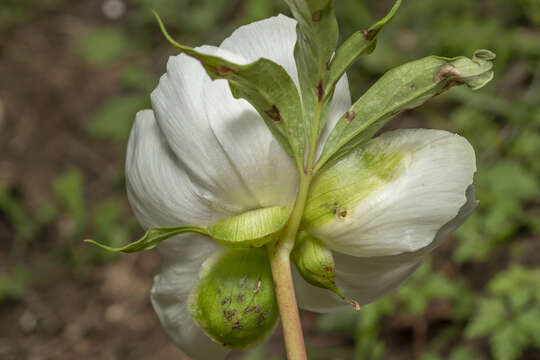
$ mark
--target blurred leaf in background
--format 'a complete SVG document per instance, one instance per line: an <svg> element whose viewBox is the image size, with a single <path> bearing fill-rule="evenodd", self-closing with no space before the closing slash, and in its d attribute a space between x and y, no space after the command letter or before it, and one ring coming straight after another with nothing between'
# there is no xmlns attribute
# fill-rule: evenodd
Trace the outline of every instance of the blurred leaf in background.
<svg viewBox="0 0 540 360"><path fill-rule="evenodd" d="M94 138L101 140L107 140L121 142L127 142L131 128L137 112L143 109L150 107L149 101L147 97L136 95L125 95L106 100L96 111L91 120L89 131ZM139 81L139 79L126 79L129 81Z"/></svg>
<svg viewBox="0 0 540 360"><path fill-rule="evenodd" d="M130 50L129 37L121 27L106 26L108 27L98 27L89 29L80 36L76 43L77 53L89 63L93 65L106 65L115 62L122 58Z"/></svg>

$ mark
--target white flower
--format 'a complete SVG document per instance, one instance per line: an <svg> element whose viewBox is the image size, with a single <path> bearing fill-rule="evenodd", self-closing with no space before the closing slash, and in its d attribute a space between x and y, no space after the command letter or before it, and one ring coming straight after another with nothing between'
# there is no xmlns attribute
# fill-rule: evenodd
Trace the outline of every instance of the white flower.
<svg viewBox="0 0 540 360"><path fill-rule="evenodd" d="M190 225L202 226L257 208L293 205L299 179L295 165L273 137L262 119L247 101L234 99L225 80L211 81L198 61L183 54L169 59L167 70L151 97L153 109L139 112L129 141L126 167L128 195L132 208L143 227ZM336 283L346 296L363 304L370 302L394 289L419 266L424 256L470 215L475 205L472 189L467 194L475 169L474 152L466 140L456 135L434 130L397 130L373 139L367 148L381 152L390 151L401 154L389 177L382 177L362 196L350 195L346 210L339 219L310 219L309 207L318 202L315 195L310 198L306 212L306 228L333 251L336 267ZM228 350L208 338L190 316L186 303L204 261L222 247L207 237L191 234L170 239L157 246L163 258L163 269L154 279L152 303L167 333L184 352L195 359L218 359L226 357ZM199 51L220 56L239 63L249 63L263 56L283 66L298 86L298 78L293 53L296 37L296 21L282 15L238 28L220 47L202 46ZM316 311L329 311L343 308L344 302L331 292L310 285L297 275L295 283L300 307ZM345 75L337 86L325 135L349 108L351 99ZM326 183L324 179L367 153L358 152L319 174L313 185L313 194ZM333 182L336 188L328 187L328 191L339 191L344 186L362 185L362 179L344 177L342 182Z"/></svg>

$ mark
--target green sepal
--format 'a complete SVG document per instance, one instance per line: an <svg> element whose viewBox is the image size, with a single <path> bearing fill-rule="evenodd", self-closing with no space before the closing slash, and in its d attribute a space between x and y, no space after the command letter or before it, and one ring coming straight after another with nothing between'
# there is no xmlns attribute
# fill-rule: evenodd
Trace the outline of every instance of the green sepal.
<svg viewBox="0 0 540 360"><path fill-rule="evenodd" d="M319 170L323 165L328 166L340 159L351 151L363 145L384 125L393 117L404 110L411 109L419 106L431 98L448 90L453 86L465 84L475 90L481 88L493 78L493 61L495 54L488 50L477 50L471 59L464 57L447 58L435 56L428 57L401 65L387 72L361 97L357 100L338 122L328 137L315 170Z"/></svg>
<svg viewBox="0 0 540 360"><path fill-rule="evenodd" d="M328 79L326 82L326 92L333 91L338 81L350 66L352 65L362 56L370 54L375 48L379 33L383 28L393 17L401 5L402 0L397 0L392 8L386 16L366 30L359 31L350 36L337 50L333 59L330 65L330 69Z"/></svg>
<svg viewBox="0 0 540 360"><path fill-rule="evenodd" d="M216 342L232 349L242 349L258 343L271 334L277 322L279 314L268 257L265 249L225 249L205 262L201 271L200 277L189 298L188 305L192 317L207 335Z"/></svg>
<svg viewBox="0 0 540 360"><path fill-rule="evenodd" d="M312 285L329 290L335 293L344 300L344 296L338 288L335 282L335 266L332 252L327 248L317 239L302 230L297 237L294 249L290 256L299 272L306 281Z"/></svg>
<svg viewBox="0 0 540 360"><path fill-rule="evenodd" d="M208 236L207 230L201 227L189 226L178 226L174 227L158 227L150 228L145 234L145 235L138 240L120 248L113 248L89 239L83 241L91 243L111 252L120 252L131 253L155 248L159 243L171 237L186 233L193 233Z"/></svg>
<svg viewBox="0 0 540 360"><path fill-rule="evenodd" d="M158 15L154 13L164 35L171 44L186 54L200 61L208 74L213 79L227 79L234 98L242 98L249 102L258 112L276 139L287 153L294 159L299 170L303 170L304 153L306 141L305 128L302 112L302 105L298 91L294 82L283 67L267 59L263 58L246 65L240 65L215 56L199 52L192 48L178 43L169 35Z"/></svg>
<svg viewBox="0 0 540 360"><path fill-rule="evenodd" d="M249 248L260 247L273 240L277 232L283 228L287 221L291 211L291 207L268 207L249 211L233 217L227 218L208 226L208 233L217 242L227 247L236 248L240 247Z"/></svg>

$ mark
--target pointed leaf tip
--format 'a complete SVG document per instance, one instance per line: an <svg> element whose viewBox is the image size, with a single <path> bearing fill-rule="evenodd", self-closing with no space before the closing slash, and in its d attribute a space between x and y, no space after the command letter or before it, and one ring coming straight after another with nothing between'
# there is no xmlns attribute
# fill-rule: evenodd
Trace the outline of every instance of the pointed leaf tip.
<svg viewBox="0 0 540 360"><path fill-rule="evenodd" d="M347 69L351 67L360 57L370 54L375 48L377 40L378 34L393 17L401 5L401 0L397 0L394 4L392 8L385 17L374 24L366 30L357 31L346 40L337 50L330 64L330 72L327 84L326 93L331 93L334 88Z"/></svg>
<svg viewBox="0 0 540 360"><path fill-rule="evenodd" d="M150 228L145 234L145 235L138 240L123 247L115 248L105 245L90 239L83 240L85 242L90 243L110 252L120 252L131 253L140 251L153 249L155 247L161 242L174 236L186 233L193 233L208 236L208 234L205 228L193 226L178 226L176 227L158 227Z"/></svg>

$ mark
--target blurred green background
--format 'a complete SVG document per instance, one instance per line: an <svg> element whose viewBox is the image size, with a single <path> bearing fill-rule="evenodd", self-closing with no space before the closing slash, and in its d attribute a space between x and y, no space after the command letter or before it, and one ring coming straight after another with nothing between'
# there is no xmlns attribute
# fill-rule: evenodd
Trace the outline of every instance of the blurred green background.
<svg viewBox="0 0 540 360"><path fill-rule="evenodd" d="M280 0L2 0L0 7L0 359L188 359L165 337L149 304L148 294L152 275L159 270L159 260L154 252L117 257L81 243L88 236L117 247L142 233L128 208L124 188L123 161L127 137L136 112L149 106L149 94L164 71L167 57L176 53L161 36L149 9L157 9L179 41L188 44L219 44L236 26L288 11ZM404 62L433 54L444 56L471 55L476 48L488 48L497 53L494 81L477 93L460 86L419 108L400 115L388 127L422 127L446 129L466 136L477 151L476 191L481 204L471 219L425 263L401 289L359 311L322 315L302 313L310 359L387 359L456 360L479 359L540 359L540 0L406 0L394 20L383 31L374 54L362 60L348 73L354 100L385 71ZM373 23L391 7L392 1L336 0L342 38ZM279 332L267 343L249 352L231 354L231 359L283 359L283 349Z"/></svg>

